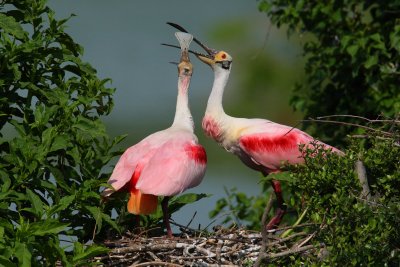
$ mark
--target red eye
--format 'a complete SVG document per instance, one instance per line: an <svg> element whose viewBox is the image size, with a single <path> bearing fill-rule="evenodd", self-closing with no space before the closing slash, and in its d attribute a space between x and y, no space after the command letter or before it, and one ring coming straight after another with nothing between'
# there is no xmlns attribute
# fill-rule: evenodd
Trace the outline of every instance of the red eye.
<svg viewBox="0 0 400 267"><path fill-rule="evenodd" d="M221 55L222 59L225 59L226 58L226 54L225 53Z"/></svg>

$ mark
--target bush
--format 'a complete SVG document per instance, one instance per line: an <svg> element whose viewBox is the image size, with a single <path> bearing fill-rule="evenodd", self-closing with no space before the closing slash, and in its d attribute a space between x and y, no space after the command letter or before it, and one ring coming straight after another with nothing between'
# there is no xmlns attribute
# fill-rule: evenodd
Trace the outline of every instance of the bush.
<svg viewBox="0 0 400 267"><path fill-rule="evenodd" d="M375 133L368 133L365 139L353 141L343 158L332 154L328 159L322 153L316 157L307 156L306 164L292 167L290 187L292 195L291 202L300 213L307 206L308 212L306 217L308 221L320 225L316 232L315 244L323 243L330 254L322 261L328 266L358 266L362 265L373 266L396 266L400 264L399 242L400 232L398 226L400 222L400 167L399 163L400 153L400 147L397 141L400 133L399 123L398 121L392 136L383 138ZM361 174L356 167L356 163L365 165L366 176L371 192L365 196L359 178Z"/></svg>
<svg viewBox="0 0 400 267"><path fill-rule="evenodd" d="M64 266L88 265L93 256L108 251L105 247L97 245L87 245L95 240L100 242L106 238L113 237L134 227L133 215L126 212L126 197L113 197L105 203L100 200L99 190L105 186L110 174L106 167L111 159L121 152L113 149L124 137L110 138L100 117L110 114L113 105L112 96L114 89L107 86L109 79L98 79L95 68L80 59L84 50L63 30L68 19L56 20L54 12L46 5L47 0L7 0L0 3L0 120L0 174L1 178L0 191L0 266L54 266L60 262ZM170 200L171 215L185 205L207 196L203 194L186 194ZM156 213L142 218L145 226L161 225L162 213L159 208ZM111 219L112 213L117 218Z"/></svg>
<svg viewBox="0 0 400 267"><path fill-rule="evenodd" d="M399 18L400 1L369 1L361 3L357 1L305 1L261 0L259 10L268 14L274 24L287 30L289 36L296 34L300 37L306 63L305 71L308 79L295 87L292 106L305 112L305 116L314 118L332 115L332 117L321 119L330 123L315 123L307 125L306 130L333 145L343 145L346 155L341 157L320 151L309 151L305 158L305 164L297 166L288 166L289 172L273 177L285 183L283 193L290 191L290 195L284 194L289 213L284 219L283 224L291 224L298 216L306 214L302 221L307 225L314 225L302 229L311 234L315 247L322 247L327 253L311 253L291 255L273 262L274 266L398 266L400 262L399 240L400 206L400 124L399 120L400 110L399 70L400 34ZM237 191L230 191L227 199L220 200L211 215L215 217L222 211L234 211L230 218L259 229L263 209L261 203L267 204L266 195L248 197ZM365 167L367 183L360 183L360 173L354 165ZM269 181L263 187L264 193L269 187ZM370 194L364 195L368 184Z"/></svg>
<svg viewBox="0 0 400 267"><path fill-rule="evenodd" d="M93 255L104 252L104 248L97 246L84 246L92 237L96 221L101 230L101 222L105 221L113 227L118 228L108 215L99 209L99 188L109 175L102 169L116 153L110 150L121 138L111 140L107 135L100 116L109 114L113 105L111 96L114 90L106 86L108 80L100 80L91 66L81 60L82 50L63 29L68 19L56 20L53 11L46 6L46 0L8 0L1 2L0 23L0 91L0 127L1 131L0 148L0 173L1 177L0 192L0 264L6 266L55 266L56 261L61 261L64 266L77 266Z"/></svg>
<svg viewBox="0 0 400 267"><path fill-rule="evenodd" d="M353 135L345 156L339 156L322 150L308 151L305 156L305 164L286 166L288 172L273 177L285 184L284 196L289 212L284 218L282 225L292 225L295 219L305 214L301 222L308 226L299 229L312 237L313 244L318 248L323 247L325 256L321 256L319 248L315 253L300 254L274 259L273 266L298 266L303 264L316 266L398 266L400 262L400 253L399 249L400 231L398 227L400 220L400 146L399 142L400 134L400 121L378 122L385 125L371 127L363 136ZM224 212L232 213L224 223L245 222L250 229L259 229L263 210L267 202L266 194L248 197L241 193L233 190L227 194L229 198L218 200L216 208L209 214L213 217ZM365 168L365 184L361 178L360 166ZM265 181L264 187L268 189L270 176Z"/></svg>

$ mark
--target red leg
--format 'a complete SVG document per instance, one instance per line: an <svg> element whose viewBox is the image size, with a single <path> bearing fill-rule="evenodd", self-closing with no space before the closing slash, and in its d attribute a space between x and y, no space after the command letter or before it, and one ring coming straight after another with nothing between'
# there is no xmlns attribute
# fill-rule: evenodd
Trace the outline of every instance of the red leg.
<svg viewBox="0 0 400 267"><path fill-rule="evenodd" d="M266 227L267 230L269 230L277 227L281 221L283 217L286 212L286 205L285 205L283 200L281 186L280 182L276 180L272 180L271 182L274 192L276 196L278 206L276 210L275 216L270 220Z"/></svg>
<svg viewBox="0 0 400 267"><path fill-rule="evenodd" d="M161 203L163 213L163 217L167 232L167 236L170 238L172 238L173 237L172 232L169 221L168 205L169 197L165 196L167 197L164 197Z"/></svg>

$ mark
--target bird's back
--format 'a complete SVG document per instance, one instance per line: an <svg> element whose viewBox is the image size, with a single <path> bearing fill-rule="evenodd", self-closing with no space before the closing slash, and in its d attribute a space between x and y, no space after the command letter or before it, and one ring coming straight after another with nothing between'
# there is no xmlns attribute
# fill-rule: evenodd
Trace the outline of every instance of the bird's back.
<svg viewBox="0 0 400 267"><path fill-rule="evenodd" d="M234 144L230 150L239 156L245 164L266 174L270 172L279 171L284 161L293 164L302 163L304 160L302 151L300 151L300 145L310 148L319 145L326 149L331 149L335 152L341 153L339 150L321 142L299 129L265 120L259 119L244 119L238 118L232 123L231 121L230 125L234 125L236 129L232 131L234 136L229 137L235 140Z"/></svg>

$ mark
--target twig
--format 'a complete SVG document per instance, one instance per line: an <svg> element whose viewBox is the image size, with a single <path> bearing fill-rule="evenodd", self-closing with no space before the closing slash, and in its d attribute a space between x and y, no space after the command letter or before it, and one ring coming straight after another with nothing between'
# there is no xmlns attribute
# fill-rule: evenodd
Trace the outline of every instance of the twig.
<svg viewBox="0 0 400 267"><path fill-rule="evenodd" d="M288 226L282 227L275 229L268 230L269 233L276 233L274 232L290 229L300 228L302 227L315 226L320 224L314 223L303 223L303 224Z"/></svg>
<svg viewBox="0 0 400 267"><path fill-rule="evenodd" d="M170 263L166 262L152 261L154 262L147 262L143 263L135 264L130 265L130 267L147 267L160 266L177 267L181 267L184 265Z"/></svg>
<svg viewBox="0 0 400 267"><path fill-rule="evenodd" d="M257 53L251 58L254 59L255 59L259 57L267 45L267 43L269 39L270 34L272 26L272 24L270 20L267 27L267 29L263 43L261 47Z"/></svg>
<svg viewBox="0 0 400 267"><path fill-rule="evenodd" d="M297 245L295 246L298 248L299 248L303 246L305 244L315 236L317 232L315 232L313 233L306 238Z"/></svg>
<svg viewBox="0 0 400 267"><path fill-rule="evenodd" d="M209 267L240 267L239 265L225 264L210 264L203 262L201 262L201 265L194 265L194 266ZM185 266L193 266L193 263L194 262L185 262Z"/></svg>
<svg viewBox="0 0 400 267"><path fill-rule="evenodd" d="M299 225L301 221L302 221L308 210L308 207L306 207L306 208L302 213L298 219L293 225L294 226L295 226ZM291 228L287 230L280 236L283 238L287 237L289 235L293 232L293 228Z"/></svg>
<svg viewBox="0 0 400 267"><path fill-rule="evenodd" d="M161 261L153 252L149 251L145 252L155 261L160 262Z"/></svg>
<svg viewBox="0 0 400 267"><path fill-rule="evenodd" d="M388 136L392 136L392 133L391 133L384 131L361 125L353 123L344 122L328 120L324 120L309 118L310 119L302 120L304 122L321 122L328 123L339 124L344 125L357 127L372 131L381 133L382 134Z"/></svg>
<svg viewBox="0 0 400 267"><path fill-rule="evenodd" d="M198 230L191 228L187 226L185 226L181 224L174 222L176 221L170 220L170 223L181 228L185 230L196 234L200 234L204 232L202 230Z"/></svg>
<svg viewBox="0 0 400 267"><path fill-rule="evenodd" d="M267 257L268 258L272 259L275 258L287 256L293 254L295 254L301 252L305 252L303 251L318 249L316 248L322 247L322 244L318 245L319 246L310 245L298 248L292 248L286 251L285 251L278 253L268 254Z"/></svg>
<svg viewBox="0 0 400 267"><path fill-rule="evenodd" d="M303 232L297 232L299 233L295 233L287 237L278 239L278 240L271 242L267 245L270 247L272 247L276 245L287 241L292 239L296 237L303 236L307 235L307 233Z"/></svg>
<svg viewBox="0 0 400 267"><path fill-rule="evenodd" d="M268 200L268 201L263 214L262 217L261 226L262 242L260 250L259 255L254 266L255 267L259 267L264 259L266 258L266 250L268 243L268 232L266 228L266 224L268 216L269 213L272 207L273 197L271 193Z"/></svg>
<svg viewBox="0 0 400 267"><path fill-rule="evenodd" d="M400 125L400 121L395 119L391 120L387 120L373 119L369 119L361 116L351 115L330 115L326 116L320 116L315 118L319 120L324 119L326 119L338 117L342 117L355 118L360 119L373 123L377 122L378 123L399 123Z"/></svg>
<svg viewBox="0 0 400 267"><path fill-rule="evenodd" d="M190 225L197 214L197 211L195 211L192 217L186 226L188 229L189 225Z"/></svg>
<svg viewBox="0 0 400 267"><path fill-rule="evenodd" d="M170 250L178 248L182 248L188 245L186 244L174 242L170 242L172 243L154 244L147 244L143 246L144 245L138 244L132 244L128 247L116 248L111 250L112 253L117 254L122 254L134 252L151 251L155 251Z"/></svg>

